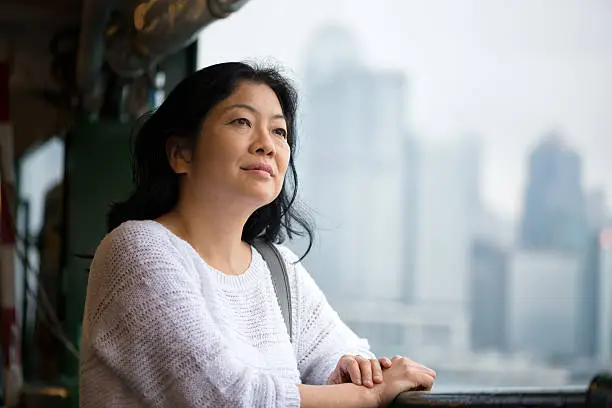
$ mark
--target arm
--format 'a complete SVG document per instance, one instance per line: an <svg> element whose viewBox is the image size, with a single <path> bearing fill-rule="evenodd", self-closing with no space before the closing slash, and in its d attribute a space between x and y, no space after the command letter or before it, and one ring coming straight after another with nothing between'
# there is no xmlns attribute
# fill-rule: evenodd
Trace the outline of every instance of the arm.
<svg viewBox="0 0 612 408"><path fill-rule="evenodd" d="M296 349L299 368L303 382L307 384L327 384L328 378L342 356L346 354L359 355L369 358L376 358L370 350L367 340L359 338L340 318L327 301L325 296L310 275L300 263L295 263L298 257L285 247L279 247L287 263L289 272L295 280L295 295L297 343Z"/></svg>
<svg viewBox="0 0 612 408"><path fill-rule="evenodd" d="M297 384L289 383L265 372L247 367L234 357L223 341L206 301L201 294L199 277L183 266L182 258L177 249L165 242L163 236L127 236L120 230L106 239L98 250L91 271L83 330L83 340L93 357L85 360L82 367L83 378L96 372L96 367L87 365L93 360L100 361L147 406L164 407L292 407L299 406L300 397ZM134 238L143 241L134 243Z"/></svg>
<svg viewBox="0 0 612 408"><path fill-rule="evenodd" d="M380 405L376 391L372 389L350 383L335 385L298 385L302 402L300 406L303 408L336 408L340 407L347 408L373 408L381 406Z"/></svg>

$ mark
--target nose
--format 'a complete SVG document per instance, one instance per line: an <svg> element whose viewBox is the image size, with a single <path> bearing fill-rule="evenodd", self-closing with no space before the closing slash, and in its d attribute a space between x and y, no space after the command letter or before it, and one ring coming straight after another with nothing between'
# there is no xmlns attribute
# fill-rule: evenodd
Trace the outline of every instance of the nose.
<svg viewBox="0 0 612 408"><path fill-rule="evenodd" d="M251 146L252 153L257 154L261 154L269 156L274 156L276 153L276 147L273 140L271 135L267 128L258 128L256 132L254 132L255 136L254 140Z"/></svg>

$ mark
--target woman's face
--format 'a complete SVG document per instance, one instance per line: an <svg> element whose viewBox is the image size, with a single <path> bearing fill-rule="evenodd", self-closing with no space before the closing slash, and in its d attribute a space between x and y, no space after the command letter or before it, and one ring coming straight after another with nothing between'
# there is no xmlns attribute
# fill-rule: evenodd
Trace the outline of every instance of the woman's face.
<svg viewBox="0 0 612 408"><path fill-rule="evenodd" d="M278 98L271 88L264 84L245 81L238 85L232 94L213 108L204 120L194 151L190 155L189 159L172 162L175 172L187 174L184 187L190 190L188 194L197 200L219 199L228 200L228 204L238 204L242 201L253 207L258 208L273 201L281 191L290 156L290 150L287 140L288 130Z"/></svg>

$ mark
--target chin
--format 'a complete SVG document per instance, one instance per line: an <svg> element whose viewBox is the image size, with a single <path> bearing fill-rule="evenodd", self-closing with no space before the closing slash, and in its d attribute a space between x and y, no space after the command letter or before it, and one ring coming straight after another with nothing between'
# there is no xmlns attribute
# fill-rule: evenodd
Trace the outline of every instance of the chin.
<svg viewBox="0 0 612 408"><path fill-rule="evenodd" d="M258 208L262 207L272 202L277 198L278 194L275 192L268 189L263 189L257 188L259 189L252 189L244 194L248 199L256 204Z"/></svg>

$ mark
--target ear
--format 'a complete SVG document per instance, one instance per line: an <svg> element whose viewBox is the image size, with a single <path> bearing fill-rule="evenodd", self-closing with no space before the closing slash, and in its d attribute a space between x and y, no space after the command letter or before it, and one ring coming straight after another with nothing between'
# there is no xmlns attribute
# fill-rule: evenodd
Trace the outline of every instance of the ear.
<svg viewBox="0 0 612 408"><path fill-rule="evenodd" d="M171 167L176 174L184 174L188 173L192 159L192 150L188 145L187 141L183 138L171 137L166 141L166 153Z"/></svg>

